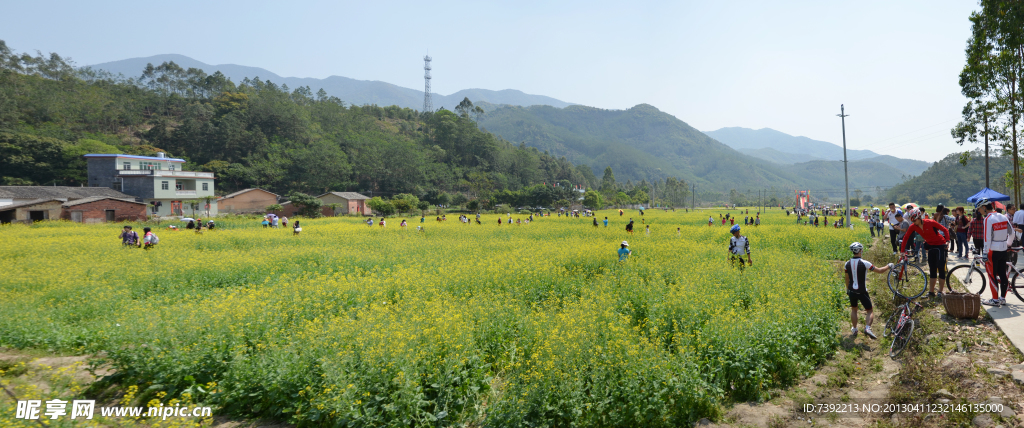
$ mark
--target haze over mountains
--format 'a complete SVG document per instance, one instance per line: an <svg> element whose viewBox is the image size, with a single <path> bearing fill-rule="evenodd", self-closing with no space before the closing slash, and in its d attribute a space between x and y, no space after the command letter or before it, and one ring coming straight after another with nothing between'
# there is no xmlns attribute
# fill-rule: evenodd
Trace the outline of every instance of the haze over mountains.
<svg viewBox="0 0 1024 428"><path fill-rule="evenodd" d="M716 191L754 189L773 187L778 190L801 189L837 189L843 186L842 148L832 143L793 136L770 129L725 128L709 132L701 132L675 117L647 104L641 104L626 110L607 110L575 105L546 96L526 94L516 90L466 89L447 96L434 94L433 107L452 109L466 97L487 111L478 120L480 126L514 143L520 143L567 158L575 164L587 164L599 177L606 166L611 166L619 180L651 180L674 176ZM231 64L209 65L182 55L157 55L98 64L90 67L129 77L139 77L146 65L173 61L183 68L199 68L210 74L219 71L236 83L248 78L258 78L291 88L307 86L314 92L322 88L329 94L355 105L374 104L381 106L395 105L420 111L423 100L422 90L406 88L380 81L364 81L334 75L325 79L282 77L265 69ZM929 167L930 163L879 155L868 150L850 150L850 190L894 186L907 176L918 175Z"/></svg>
<svg viewBox="0 0 1024 428"><path fill-rule="evenodd" d="M356 105L375 104L379 106L395 105L421 111L423 104L423 90L406 88L385 82L358 80L340 76L331 76L324 79L291 77L283 77L263 68L229 64L210 65L183 55L173 54L147 56L91 65L93 69L104 70L127 77L140 77L147 64L151 63L155 66L167 61L172 61L183 68L198 68L209 74L219 71L237 84L246 78L258 78L280 85L285 84L292 89L308 85L314 93L322 88L330 95L335 96L347 103ZM526 94L518 90L508 89L498 91L482 89L465 89L450 95L433 94L432 101L435 109L443 107L451 111L460 101L467 97L475 102L482 101L495 104L503 104L527 106L532 105L549 105L557 107L565 107L573 104L545 96Z"/></svg>
<svg viewBox="0 0 1024 428"><path fill-rule="evenodd" d="M799 136L793 136L768 128L756 130L739 127L729 127L704 133L735 149L751 156L781 164L792 164L817 160L828 160L839 161L843 160L843 148L835 144ZM933 164L928 162L898 158L887 155L881 155L869 150L847 150L847 156L850 161L864 160L883 163L902 171L908 175L919 175Z"/></svg>

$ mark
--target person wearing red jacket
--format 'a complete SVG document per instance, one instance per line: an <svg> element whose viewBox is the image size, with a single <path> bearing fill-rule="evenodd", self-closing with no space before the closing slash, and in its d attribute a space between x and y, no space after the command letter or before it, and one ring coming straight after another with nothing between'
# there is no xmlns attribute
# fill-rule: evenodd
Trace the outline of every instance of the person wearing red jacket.
<svg viewBox="0 0 1024 428"><path fill-rule="evenodd" d="M912 223L906 232L907 237L916 232L921 235L925 242L924 249L927 253L930 274L929 287L929 297L934 297L936 281L938 281L940 296L945 287L946 267L946 258L947 254L946 247L950 237L948 229L936 221L926 217L922 209L918 208L909 212L907 216ZM905 251L905 247L910 239L904 239L901 248L901 252Z"/></svg>

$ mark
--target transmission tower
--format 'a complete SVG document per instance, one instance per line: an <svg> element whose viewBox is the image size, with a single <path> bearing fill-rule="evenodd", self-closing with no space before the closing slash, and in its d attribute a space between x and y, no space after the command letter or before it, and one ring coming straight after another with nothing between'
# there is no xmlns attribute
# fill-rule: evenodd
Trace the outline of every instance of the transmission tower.
<svg viewBox="0 0 1024 428"><path fill-rule="evenodd" d="M430 63L432 59L429 55L424 56L424 73L425 84L424 97L423 112L432 112L433 110L432 106L431 85L431 74L430 76L431 67Z"/></svg>

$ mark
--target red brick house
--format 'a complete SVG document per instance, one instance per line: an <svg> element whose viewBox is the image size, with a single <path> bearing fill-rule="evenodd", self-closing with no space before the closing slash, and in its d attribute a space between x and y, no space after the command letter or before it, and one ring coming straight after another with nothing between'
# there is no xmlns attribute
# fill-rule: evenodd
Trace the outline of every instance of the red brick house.
<svg viewBox="0 0 1024 428"><path fill-rule="evenodd" d="M107 197L89 197L66 202L62 204L61 219L82 223L96 223L120 221L143 221L147 219L147 205L141 202L137 202L133 199L126 199Z"/></svg>

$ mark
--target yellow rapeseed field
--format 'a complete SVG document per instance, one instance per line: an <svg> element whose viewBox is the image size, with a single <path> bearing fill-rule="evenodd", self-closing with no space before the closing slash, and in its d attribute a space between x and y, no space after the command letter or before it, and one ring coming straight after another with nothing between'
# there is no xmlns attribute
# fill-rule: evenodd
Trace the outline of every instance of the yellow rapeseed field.
<svg viewBox="0 0 1024 428"><path fill-rule="evenodd" d="M523 225L497 224L498 215L483 215L483 225L459 223L451 213L445 223L410 217L408 229L397 227L402 217L388 219L388 228L370 227L355 218L302 219L302 235L293 236L291 229L263 229L256 219L221 219L216 231L199 234L156 227L162 243L150 251L120 247L120 224L92 225L55 222L0 227L0 346L97 354L116 368L120 385L138 385L149 393L214 405L220 413L280 419L300 424L352 426L475 425L502 426L679 426L716 413L722 400L764 398L771 389L789 384L833 353L838 343L837 326L843 315L842 282L828 260L848 258L849 242L869 239L865 227L855 231L803 226L777 209L767 212L760 227L745 226L742 232L752 240L753 267L733 268L726 258L729 233L716 219L726 210L625 212L599 211L611 224L594 227L591 218L542 217ZM625 238L635 254L619 263L616 252ZM629 216L637 222L633 236L623 230ZM707 227L708 214L715 217L717 226Z"/></svg>

